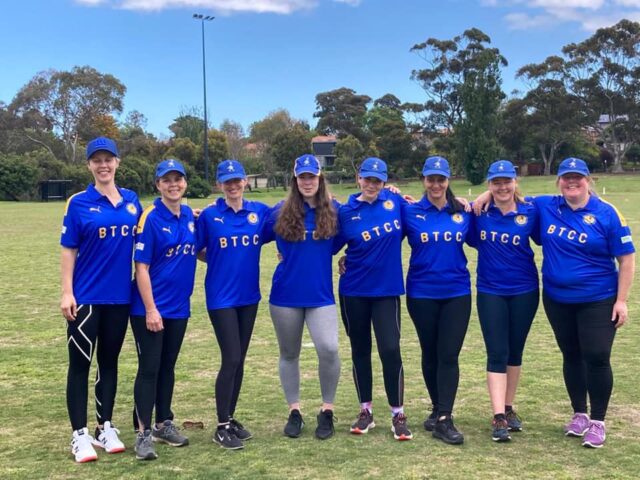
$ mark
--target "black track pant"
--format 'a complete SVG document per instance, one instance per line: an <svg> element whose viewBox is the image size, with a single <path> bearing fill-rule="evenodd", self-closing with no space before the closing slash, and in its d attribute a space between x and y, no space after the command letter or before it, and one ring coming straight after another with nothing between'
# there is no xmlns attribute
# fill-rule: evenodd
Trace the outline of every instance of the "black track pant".
<svg viewBox="0 0 640 480"><path fill-rule="evenodd" d="M407 298L407 307L415 326L422 350L422 370L425 383L432 403L442 415L451 414L459 383L459 366L458 359L468 327L471 309L471 295L466 295L445 299Z"/></svg>
<svg viewBox="0 0 640 480"><path fill-rule="evenodd" d="M171 409L172 398L175 380L175 366L181 347L187 325L187 319L163 319L164 329L158 332L153 332L147 329L145 316L131 316L131 324L136 344L136 349L138 357L138 369L134 386L134 396L136 416L141 420L146 428L151 428L153 409L155 405L156 423L161 423L166 420L173 420L173 413Z"/></svg>
<svg viewBox="0 0 640 480"><path fill-rule="evenodd" d="M218 423L225 423L234 415L243 379L244 363L253 331L258 305L254 304L240 307L209 310L209 315L221 352L221 366L215 384L215 392Z"/></svg>
<svg viewBox="0 0 640 480"><path fill-rule="evenodd" d="M354 297L340 295L341 314L351 345L353 372L353 376L360 404L372 401L372 365L371 361L372 345L371 329L372 325L375 333L378 352L382 365L385 389L390 406L398 407L403 405L404 382L404 375L400 347L400 302L399 297Z"/></svg>
<svg viewBox="0 0 640 480"><path fill-rule="evenodd" d="M497 295L478 292L477 297L477 307L479 319L487 352L487 372L506 373L508 366L521 366L525 343L539 304L539 289L517 295Z"/></svg>
<svg viewBox="0 0 640 480"><path fill-rule="evenodd" d="M599 301L577 304L571 304L556 302L543 293L543 302L547 316L553 329L559 347L563 356L563 371L565 383L574 412L587 413L587 394L591 403L591 419L604 421L613 386L613 376L610 361L611 352L616 330L611 318L615 297Z"/></svg>
<svg viewBox="0 0 640 480"><path fill-rule="evenodd" d="M67 321L67 330L69 361L67 380L67 406L72 428L77 431L87 425L88 377L94 351L97 343L97 367L95 386L96 418L98 423L102 424L106 421L111 421L117 388L118 366L118 359L126 333L130 306L126 305L80 305L75 321Z"/></svg>

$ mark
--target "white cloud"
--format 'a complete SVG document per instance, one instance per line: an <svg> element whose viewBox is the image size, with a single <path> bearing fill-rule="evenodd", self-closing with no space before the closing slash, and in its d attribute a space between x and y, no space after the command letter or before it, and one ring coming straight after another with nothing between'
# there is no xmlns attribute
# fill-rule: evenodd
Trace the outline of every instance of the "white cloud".
<svg viewBox="0 0 640 480"><path fill-rule="evenodd" d="M498 7L510 11L504 17L509 29L520 30L542 28L556 25L562 23L576 23L583 29L587 31L594 31L600 28L610 26L625 18L637 21L640 17L640 0L478 0L482 6Z"/></svg>
<svg viewBox="0 0 640 480"><path fill-rule="evenodd" d="M362 0L333 0L333 1L338 3L342 3L355 7L360 5L361 1Z"/></svg>
<svg viewBox="0 0 640 480"><path fill-rule="evenodd" d="M290 14L295 11L313 8L317 5L318 0L74 0L78 3L86 5L93 5L104 4L112 7L132 10L157 11L166 9L193 8L212 10L222 13L240 13L244 12Z"/></svg>

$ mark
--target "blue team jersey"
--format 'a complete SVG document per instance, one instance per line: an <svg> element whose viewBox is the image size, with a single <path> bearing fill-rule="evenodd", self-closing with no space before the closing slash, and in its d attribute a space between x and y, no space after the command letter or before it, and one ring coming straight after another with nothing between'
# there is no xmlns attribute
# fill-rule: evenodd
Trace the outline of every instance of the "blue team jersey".
<svg viewBox="0 0 640 480"><path fill-rule="evenodd" d="M543 254L543 289L555 301L566 303L579 303L601 300L617 294L618 276L615 257L635 253L630 230L623 216L610 204L592 195L585 207L573 211L562 196L537 196L534 201L540 211L540 231Z"/></svg>
<svg viewBox="0 0 640 480"><path fill-rule="evenodd" d="M405 203L402 208L403 227L411 249L411 253L407 278L407 296L415 298L444 299L470 294L470 276L467 266L467 261L463 248L472 219L470 214L463 212L449 213L447 206L440 210L424 196L419 202L412 204Z"/></svg>
<svg viewBox="0 0 640 480"><path fill-rule="evenodd" d="M270 297L270 303L277 306L302 308L317 307L331 305L335 303L332 278L332 260L335 237L328 238L317 238L315 231L316 222L315 215L315 209L304 203L305 215L305 240L292 242L286 240L274 233L278 250L282 257L274 272ZM283 203L281 201L272 211L270 220L267 228L273 230ZM338 202L333 201L333 205L337 213L339 206Z"/></svg>
<svg viewBox="0 0 640 480"><path fill-rule="evenodd" d="M478 250L476 290L483 293L506 296L523 294L539 288L538 274L534 259L534 253L530 244L530 239L539 244L539 217L537 207L531 202L522 203L516 202L516 211L504 214L492 203L486 212L474 218L466 242Z"/></svg>
<svg viewBox="0 0 640 480"><path fill-rule="evenodd" d="M122 198L118 205L114 207L107 197L101 194L91 183L85 191L79 192L68 199L63 220L61 246L78 250L73 273L73 293L78 304L130 304L131 288L132 256L136 224L142 211L137 195L132 191L122 188L117 188Z"/></svg>
<svg viewBox="0 0 640 480"><path fill-rule="evenodd" d="M193 289L197 258L196 249L195 223L193 213L190 207L182 204L179 218L175 215L157 197L152 206L145 209L138 223L134 257L134 261L150 265L149 272L156 307L163 319L187 319L190 315L190 299ZM146 310L134 279L132 287L131 315L145 316Z"/></svg>
<svg viewBox="0 0 640 480"><path fill-rule="evenodd" d="M336 238L334 251L338 251L346 242L346 272L339 279L339 291L341 295L369 297L396 296L404 294L401 252L401 245L403 237L401 215L401 205L404 201L401 196L384 189L372 204L357 200L360 193L351 194L347 203L339 208L339 233Z"/></svg>
<svg viewBox="0 0 640 480"><path fill-rule="evenodd" d="M240 210L236 212L226 204L224 198L218 198L214 204L204 209L198 219L196 228L197 238L197 252L206 247L207 271L205 281L206 302L208 310L243 306L258 303L261 298L259 286L259 264L262 245L272 240L265 226L269 216L270 207L263 203L245 200Z"/></svg>

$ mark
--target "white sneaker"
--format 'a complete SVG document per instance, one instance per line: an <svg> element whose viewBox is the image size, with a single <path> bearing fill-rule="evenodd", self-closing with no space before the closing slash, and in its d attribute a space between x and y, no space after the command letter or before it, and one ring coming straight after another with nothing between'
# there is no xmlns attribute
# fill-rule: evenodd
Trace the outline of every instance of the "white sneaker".
<svg viewBox="0 0 640 480"><path fill-rule="evenodd" d="M108 453L119 453L125 451L125 447L118 437L120 431L116 428L112 426L111 422L105 421L102 430L99 426L96 430L96 439L93 440L93 444L103 449Z"/></svg>
<svg viewBox="0 0 640 480"><path fill-rule="evenodd" d="M77 463L83 463L97 460L97 455L92 445L93 439L88 433L88 429L85 427L75 431L73 433L71 444L71 450Z"/></svg>

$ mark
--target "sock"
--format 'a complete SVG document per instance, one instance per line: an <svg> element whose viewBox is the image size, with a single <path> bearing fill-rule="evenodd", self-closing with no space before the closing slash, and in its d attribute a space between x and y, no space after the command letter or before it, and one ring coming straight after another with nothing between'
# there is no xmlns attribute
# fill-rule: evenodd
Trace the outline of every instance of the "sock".
<svg viewBox="0 0 640 480"><path fill-rule="evenodd" d="M229 428L230 424L229 422L224 422L226 423L220 423L217 425L217 429L225 429Z"/></svg>
<svg viewBox="0 0 640 480"><path fill-rule="evenodd" d="M391 411L392 417L394 417L401 413L404 413L403 405L398 407L391 407Z"/></svg>
<svg viewBox="0 0 640 480"><path fill-rule="evenodd" d="M513 407L510 405L505 405L505 413L509 413L509 412L513 411Z"/></svg>
<svg viewBox="0 0 640 480"><path fill-rule="evenodd" d="M368 402L364 402L360 404L362 410L363 409L366 409L370 412L368 413L372 413L372 402L370 401Z"/></svg>
<svg viewBox="0 0 640 480"><path fill-rule="evenodd" d="M499 414L495 414L494 417L495 420L506 420L506 417L504 413L497 413Z"/></svg>

